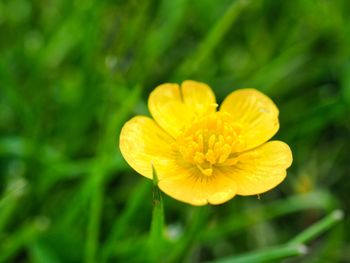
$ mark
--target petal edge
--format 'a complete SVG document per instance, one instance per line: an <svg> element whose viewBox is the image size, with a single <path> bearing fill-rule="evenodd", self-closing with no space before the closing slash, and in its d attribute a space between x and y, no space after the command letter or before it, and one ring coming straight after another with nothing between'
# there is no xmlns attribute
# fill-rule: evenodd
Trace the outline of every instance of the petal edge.
<svg viewBox="0 0 350 263"><path fill-rule="evenodd" d="M172 162L173 156L172 157L173 152L171 146L173 139L167 134L150 118L143 116L136 116L124 124L123 128L122 128L119 140L119 147L124 158L132 168L142 175L148 178L152 179L152 164L156 167L160 165L166 166L167 164Z"/></svg>

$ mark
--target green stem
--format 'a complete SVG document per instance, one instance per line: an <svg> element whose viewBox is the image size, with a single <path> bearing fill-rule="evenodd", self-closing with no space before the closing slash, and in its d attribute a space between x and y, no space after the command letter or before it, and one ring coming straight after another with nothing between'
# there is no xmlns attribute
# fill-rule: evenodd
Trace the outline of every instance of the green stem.
<svg viewBox="0 0 350 263"><path fill-rule="evenodd" d="M294 238L288 243L293 244L298 244L307 243L312 240L330 228L335 224L341 220L343 219L344 215L343 211L339 210L335 210L330 214L326 217L321 220L308 228Z"/></svg>
<svg viewBox="0 0 350 263"><path fill-rule="evenodd" d="M237 256L211 261L211 263L254 263L269 262L273 260L283 259L289 257L303 255L307 253L307 249L305 245L300 245L294 244L296 245L284 245L272 248L265 249Z"/></svg>
<svg viewBox="0 0 350 263"><path fill-rule="evenodd" d="M164 235L163 237L164 229L164 207L162 198L161 193L158 187L158 180L157 173L152 165L153 173L153 209L151 225L149 240L150 250L150 262L157 262L161 253L164 241Z"/></svg>
<svg viewBox="0 0 350 263"><path fill-rule="evenodd" d="M314 239L338 222L343 219L344 213L340 210L335 210L330 214L326 217L308 228L298 235L285 245L280 246L257 251L244 254L240 256L234 256L217 260L211 262L214 263L247 263L264 262L268 262L272 260L282 259L288 257L302 255L307 253L307 248L304 244Z"/></svg>

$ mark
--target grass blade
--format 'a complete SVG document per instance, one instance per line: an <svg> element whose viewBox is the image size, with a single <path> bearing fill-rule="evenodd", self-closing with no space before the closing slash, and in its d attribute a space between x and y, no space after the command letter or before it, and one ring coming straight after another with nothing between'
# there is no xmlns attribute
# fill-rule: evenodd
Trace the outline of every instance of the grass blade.
<svg viewBox="0 0 350 263"><path fill-rule="evenodd" d="M208 205L203 207L193 207L193 214L190 220L190 224L188 228L185 232L186 233L177 243L172 249L170 253L166 262L182 262L187 253L191 251L191 248L196 241L201 238L201 234L203 229L205 228L206 220L208 216Z"/></svg>
<svg viewBox="0 0 350 263"><path fill-rule="evenodd" d="M292 196L285 199L279 200L270 204L266 204L262 209L259 217L253 216L250 215L255 215L260 211L255 209L248 209L247 211L235 216L234 218L229 217L226 219L221 221L219 226L207 229L202 236L202 241L210 241L219 239L229 233L231 234L236 233L260 222L297 212L312 209L317 209L323 211L328 211L335 208L336 202L332 196L325 192L318 191L318 192L308 193L310 194Z"/></svg>
<svg viewBox="0 0 350 263"><path fill-rule="evenodd" d="M89 219L88 223L85 256L85 263L91 263L96 262L96 255L98 247L98 241L100 230L100 225L102 209L104 190L104 184L103 180L104 174L96 172L96 174L92 174L95 176L95 180L93 192L90 197L91 198Z"/></svg>
<svg viewBox="0 0 350 263"><path fill-rule="evenodd" d="M45 217L38 217L32 221L23 225L18 231L14 233L6 239L1 242L0 247L0 262L10 262L10 259L14 257L22 248L34 242L48 227L49 223Z"/></svg>
<svg viewBox="0 0 350 263"><path fill-rule="evenodd" d="M243 8L250 1L244 0L239 0L233 2L233 3L222 17L214 26L205 38L198 47L195 53L182 63L178 69L175 75L176 79L180 76L186 76L191 75L214 49L237 18Z"/></svg>
<svg viewBox="0 0 350 263"><path fill-rule="evenodd" d="M110 257L113 253L114 248L123 246L125 241L121 242L119 242L122 236L126 233L128 229L128 225L131 220L136 217L142 206L146 197L149 192L149 181L143 181L135 187L135 191L131 194L126 205L126 208L121 212L119 217L115 221L111 229L110 233L105 242L101 248L101 255L99 259L102 263L108 261Z"/></svg>

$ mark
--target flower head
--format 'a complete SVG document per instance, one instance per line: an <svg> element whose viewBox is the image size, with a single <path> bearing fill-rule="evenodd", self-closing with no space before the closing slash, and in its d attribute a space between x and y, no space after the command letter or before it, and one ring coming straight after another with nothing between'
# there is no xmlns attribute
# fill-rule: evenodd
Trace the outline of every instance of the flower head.
<svg viewBox="0 0 350 263"><path fill-rule="evenodd" d="M162 191L176 199L193 205L218 204L228 201L236 195L256 195L267 191L273 188L283 181L286 176L286 169L292 164L292 154L288 145L280 141L267 141L279 130L278 109L269 97L254 89L242 89L234 91L226 97L219 109L215 97L210 87L203 83L187 80L182 85L166 83L155 88L149 96L148 106L153 119L145 116L137 116L128 121L122 129L120 137L120 150L126 160L137 172L146 177L152 179L152 165L157 172L159 187Z"/></svg>

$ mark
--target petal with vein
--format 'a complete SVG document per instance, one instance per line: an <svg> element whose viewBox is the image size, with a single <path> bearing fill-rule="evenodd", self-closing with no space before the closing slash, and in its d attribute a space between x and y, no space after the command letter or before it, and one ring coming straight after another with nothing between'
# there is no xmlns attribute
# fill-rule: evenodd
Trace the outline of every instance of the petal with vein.
<svg viewBox="0 0 350 263"><path fill-rule="evenodd" d="M220 107L220 111L228 112L238 124L242 127L241 138L244 144L244 150L252 149L262 144L267 141L278 131L279 127L278 115L279 113L277 108L271 99L262 93L254 89L242 89L233 92L227 96Z"/></svg>
<svg viewBox="0 0 350 263"><path fill-rule="evenodd" d="M218 171L213 177L204 177L196 167L184 167L178 166L177 168L168 172L168 176L159 181L159 185L160 189L170 196L178 200L197 206L206 205L207 203L214 204L220 204L229 200L235 196L237 187L236 182Z"/></svg>
<svg viewBox="0 0 350 263"><path fill-rule="evenodd" d="M221 167L222 172L237 182L237 195L256 195L267 191L273 188L282 182L286 176L286 169L292 164L292 154L288 145L280 141L270 141L254 149L243 153L238 156L238 162L234 165L230 167Z"/></svg>

